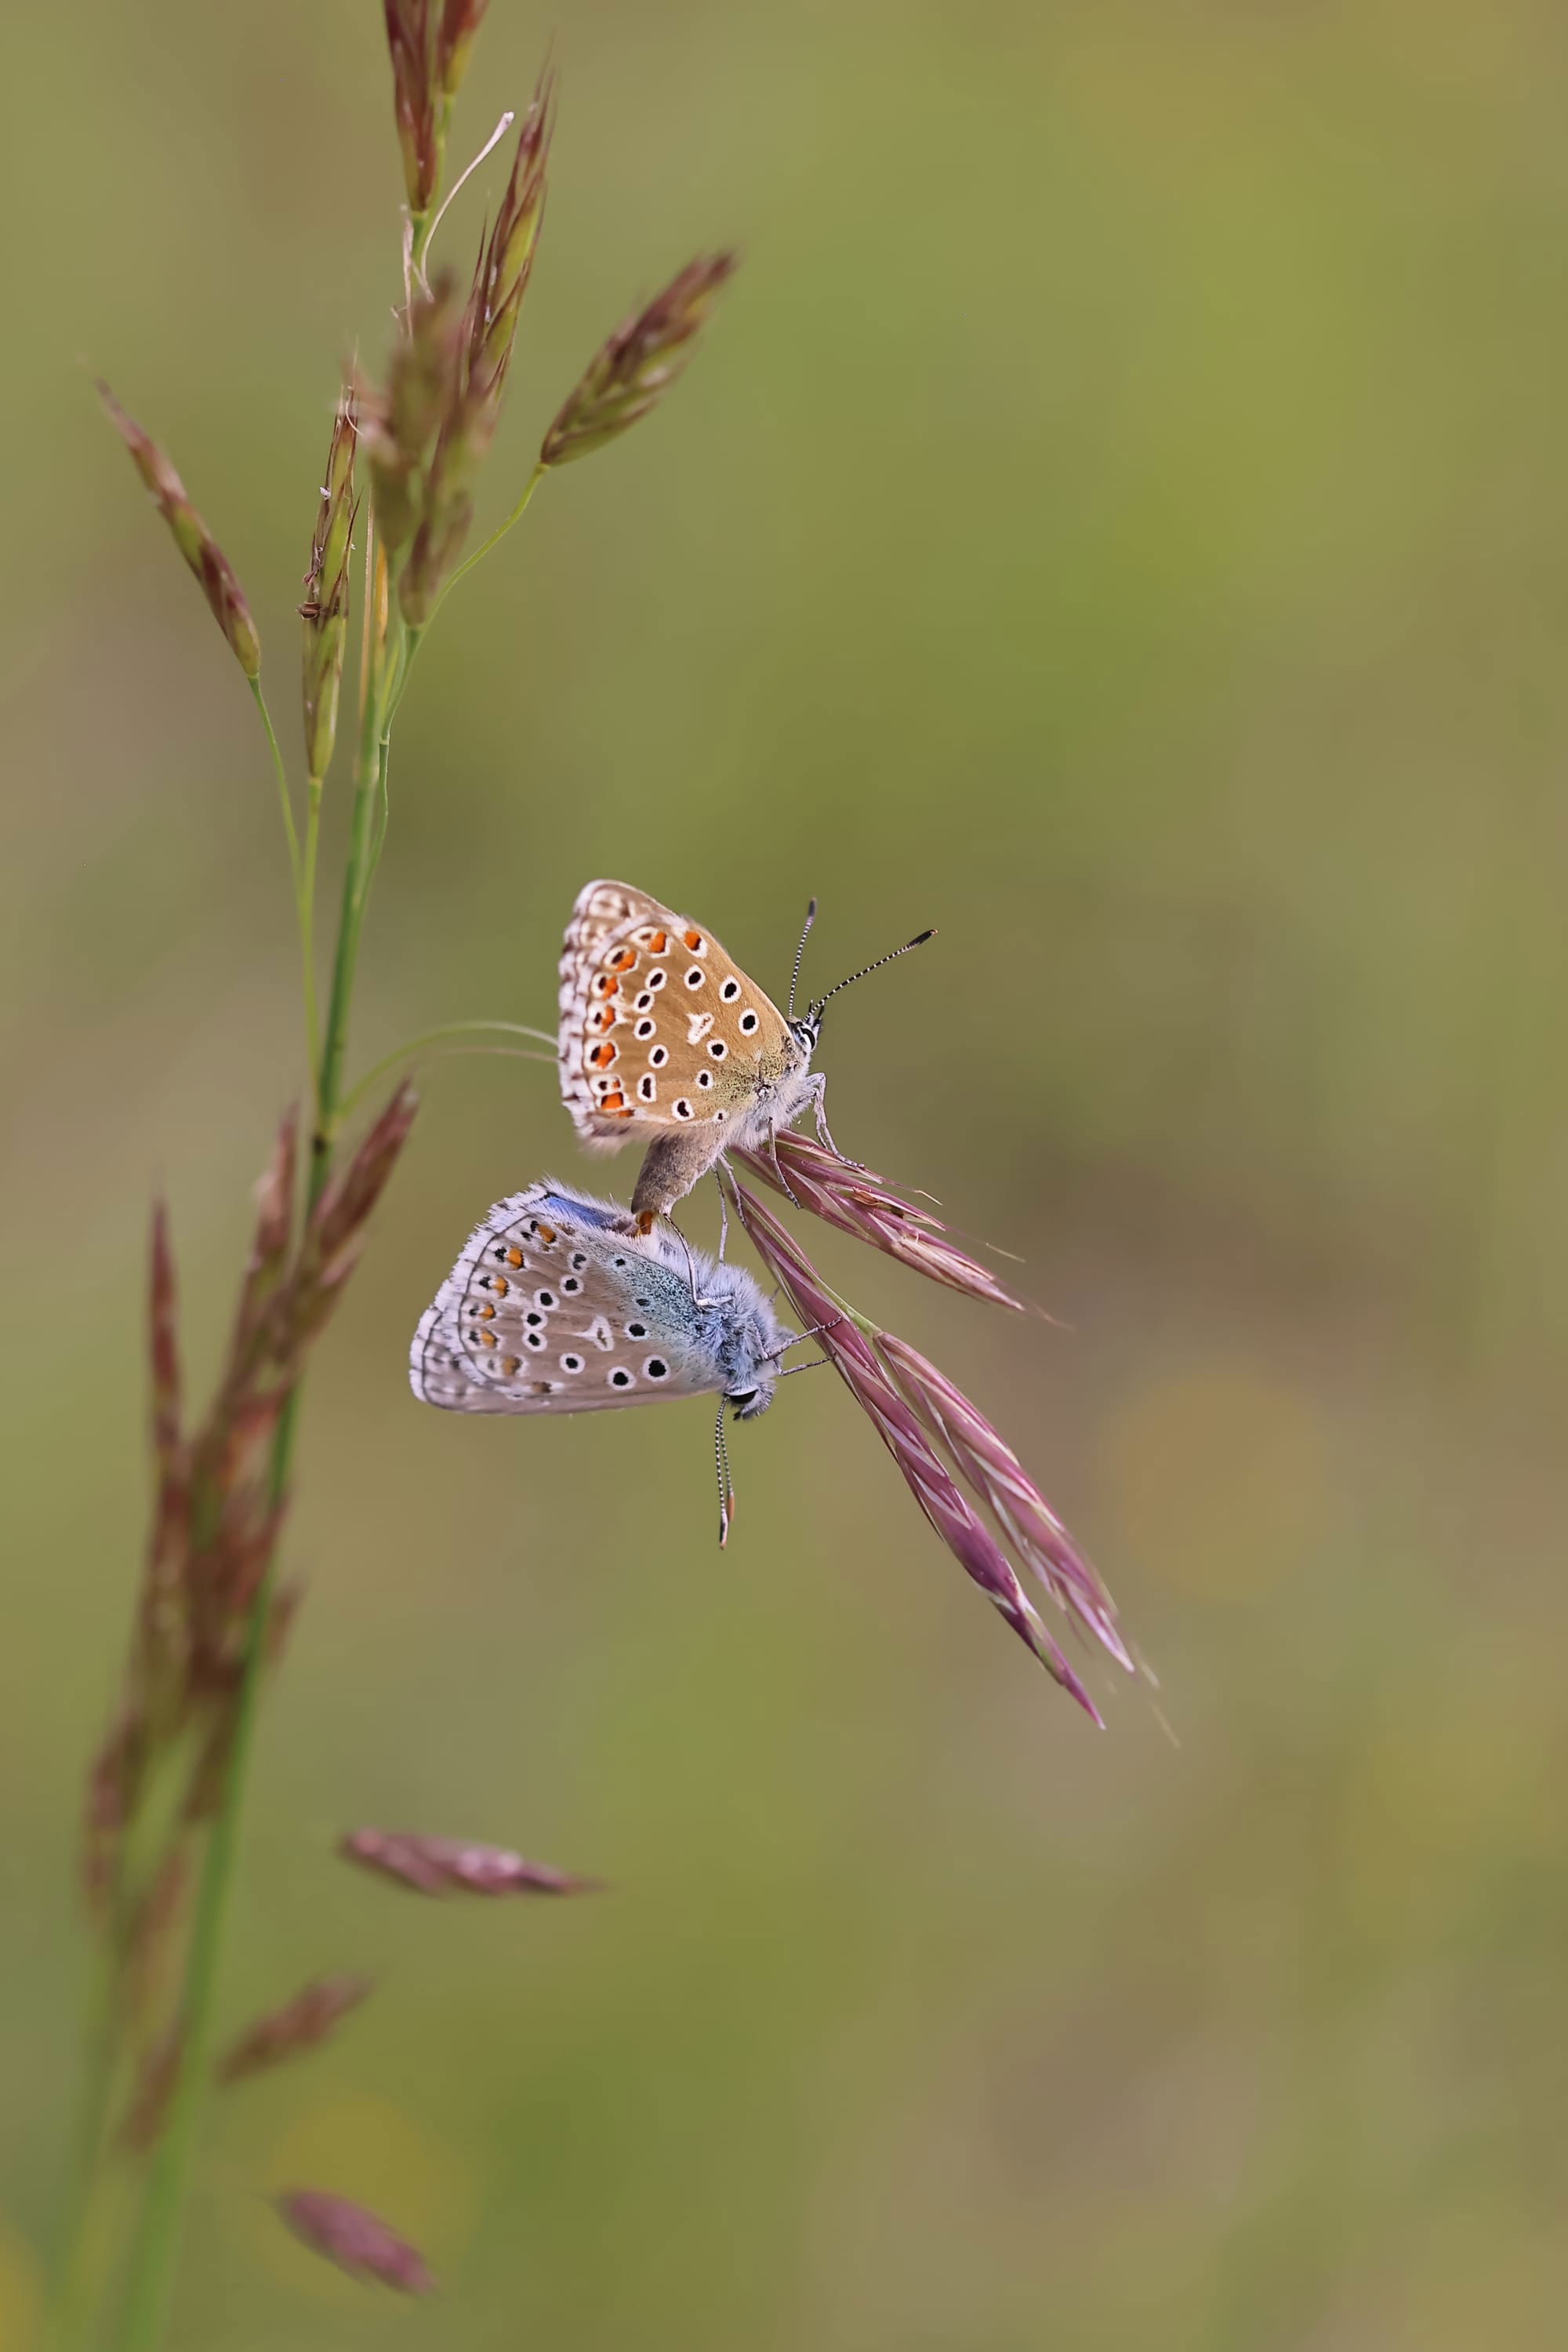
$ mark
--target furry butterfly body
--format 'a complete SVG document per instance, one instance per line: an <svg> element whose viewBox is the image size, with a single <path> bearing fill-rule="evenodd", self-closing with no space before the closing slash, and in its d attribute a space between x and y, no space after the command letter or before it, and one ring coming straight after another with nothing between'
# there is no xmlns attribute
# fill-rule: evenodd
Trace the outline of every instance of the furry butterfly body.
<svg viewBox="0 0 1568 2352"><path fill-rule="evenodd" d="M661 1227L644 1236L626 1208L545 1181L497 1202L473 1234L417 1328L409 1356L411 1387L421 1401L454 1411L494 1413L577 1412L700 1394L718 1395L743 1419L756 1417L773 1400L778 1358L790 1341L753 1278L742 1267L713 1262Z"/></svg>
<svg viewBox="0 0 1568 2352"><path fill-rule="evenodd" d="M591 1149L613 1150L634 1139L648 1146L631 1205L641 1224L668 1213L731 1148L766 1149L773 1135L814 1102L820 1124L823 1079L808 1068L820 1032L820 1006L795 1018L781 1012L708 931L629 885L602 879L587 885L575 901L561 963L559 1056L563 1097L581 1138Z"/></svg>

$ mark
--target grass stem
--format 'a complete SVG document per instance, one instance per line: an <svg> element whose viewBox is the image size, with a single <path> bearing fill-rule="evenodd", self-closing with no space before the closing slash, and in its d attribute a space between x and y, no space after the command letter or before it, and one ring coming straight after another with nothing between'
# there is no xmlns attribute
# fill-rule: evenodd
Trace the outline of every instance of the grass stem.
<svg viewBox="0 0 1568 2352"><path fill-rule="evenodd" d="M206 1839L186 1956L179 2011L183 2049L163 2131L154 2154L145 2204L132 2252L117 2341L118 2352L156 2352L166 2333L185 2226L199 2121L210 2076L216 1995L222 1947L238 1849L241 1815L268 1646L275 1585L275 1563L270 1561L252 1603L220 1801ZM317 1205L330 1173L360 938L375 845L377 811L384 783L384 688L378 680L373 639L371 670L363 697L353 805L325 1033L316 1078L316 1115L310 1144L306 1214ZM269 1487L275 1503L287 1491L301 1393L296 1386L279 1415L269 1467Z"/></svg>

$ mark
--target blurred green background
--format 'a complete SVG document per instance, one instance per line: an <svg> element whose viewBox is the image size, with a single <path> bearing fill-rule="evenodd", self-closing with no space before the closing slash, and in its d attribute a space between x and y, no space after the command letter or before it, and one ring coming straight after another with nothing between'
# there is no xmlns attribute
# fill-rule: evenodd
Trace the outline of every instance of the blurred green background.
<svg viewBox="0 0 1568 2352"><path fill-rule="evenodd" d="M1555 2346L1568 2283L1563 1383L1568 1309L1562 1033L1568 589L1568 22L1538 0L1115 0L494 5L458 121L465 149L525 93L551 36L563 80L551 207L487 510L509 504L547 416L602 333L695 249L737 238L748 258L679 394L626 442L562 477L434 630L403 719L355 1032L360 1063L444 1019L552 1019L558 932L584 878L624 874L700 917L780 989L805 896L823 899L808 971L819 985L930 921L939 943L836 1006L822 1056L838 1140L1012 1250L1062 1328L989 1314L820 1237L823 1266L991 1407L1105 1571L1162 1691L1119 1690L1102 1737L1032 1667L928 1533L838 1384L809 1381L735 1441L736 1538L716 1555L705 1412L521 1427L422 1413L405 1386L406 1335L479 1211L544 1171L591 1182L543 1071L489 1058L437 1064L372 1255L315 1367L289 1556L311 1591L265 1723L223 2011L236 2024L323 1967L370 1968L379 1993L331 2051L227 2097L205 2153L176 2342L232 2352L425 2342L680 2352L1403 2352ZM278 811L244 688L92 402L84 362L166 443L248 590L291 749L298 601L340 354L385 346L401 191L375 7L95 0L10 23L4 876L8 1629L0 1649L0 2352L26 2352L68 2118L84 1960L71 1880L82 1771L119 1668L146 1505L141 1314L148 1198L171 1193L194 1370L216 1360L256 1172L298 1070L297 984ZM361 1822L500 1840L615 1885L573 1906L422 1905L333 1862L334 1835ZM264 2192L307 2181L374 2204L427 2250L449 2299L418 2310L345 2282L283 2239ZM475 237L491 167L448 224L454 257Z"/></svg>

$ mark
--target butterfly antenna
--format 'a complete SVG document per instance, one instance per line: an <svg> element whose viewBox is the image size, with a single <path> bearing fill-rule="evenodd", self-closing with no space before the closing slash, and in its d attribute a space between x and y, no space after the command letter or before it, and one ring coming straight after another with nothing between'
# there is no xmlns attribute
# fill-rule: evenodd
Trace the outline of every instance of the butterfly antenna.
<svg viewBox="0 0 1568 2352"><path fill-rule="evenodd" d="M794 1019L798 980L806 942L817 911L817 899L813 896L809 901L804 926L799 940L794 963L788 1004L788 1018Z"/></svg>
<svg viewBox="0 0 1568 2352"><path fill-rule="evenodd" d="M725 1549L733 1508L733 1490L730 1476L724 1433L724 1402L721 1398L715 1427L715 1458L721 1505L720 1549Z"/></svg>
<svg viewBox="0 0 1568 2352"><path fill-rule="evenodd" d="M818 1020L827 1003L844 989L936 936L935 928L928 929L836 984L821 998L813 1002L810 1008L811 1017Z"/></svg>

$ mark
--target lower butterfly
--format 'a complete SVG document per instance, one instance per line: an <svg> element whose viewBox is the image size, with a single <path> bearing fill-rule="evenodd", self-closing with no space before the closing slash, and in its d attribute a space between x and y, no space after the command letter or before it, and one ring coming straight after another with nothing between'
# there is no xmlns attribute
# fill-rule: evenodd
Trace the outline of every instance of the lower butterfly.
<svg viewBox="0 0 1568 2352"><path fill-rule="evenodd" d="M798 1338L784 1329L752 1276L739 1265L712 1261L662 1227L645 1236L627 1209L545 1181L499 1202L475 1230L416 1330L410 1355L411 1387L420 1401L452 1411L497 1414L578 1412L707 1394L720 1397L716 1448L720 1471L722 1536L731 1501L721 1439L724 1411L749 1421L772 1403L782 1357Z"/></svg>

